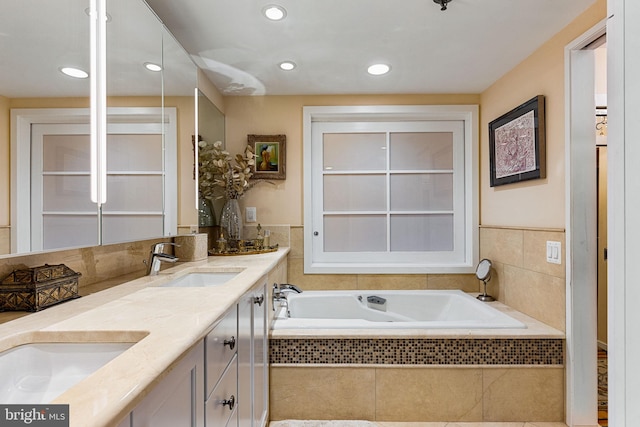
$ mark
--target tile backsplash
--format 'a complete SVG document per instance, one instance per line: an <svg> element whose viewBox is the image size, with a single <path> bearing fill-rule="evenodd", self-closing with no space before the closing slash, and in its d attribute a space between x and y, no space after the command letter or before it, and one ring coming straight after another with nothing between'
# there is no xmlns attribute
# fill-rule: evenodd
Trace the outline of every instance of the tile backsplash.
<svg viewBox="0 0 640 427"><path fill-rule="evenodd" d="M564 250L565 234L564 230L489 227L484 226L480 228L480 257L491 259L493 266L493 274L486 291L503 303L559 330L565 331L565 261L565 254ZM546 262L546 241L562 241L562 251L560 255L561 264L554 264Z"/></svg>
<svg viewBox="0 0 640 427"><path fill-rule="evenodd" d="M87 287L95 283L112 279L116 277L138 272L144 276L147 266L142 262L148 259L150 248L154 243L162 241L171 241L171 238L165 238L99 246L34 253L9 256L4 256L0 261L0 278L4 278L14 270L34 267L46 264L63 264L82 275L79 279L79 288Z"/></svg>

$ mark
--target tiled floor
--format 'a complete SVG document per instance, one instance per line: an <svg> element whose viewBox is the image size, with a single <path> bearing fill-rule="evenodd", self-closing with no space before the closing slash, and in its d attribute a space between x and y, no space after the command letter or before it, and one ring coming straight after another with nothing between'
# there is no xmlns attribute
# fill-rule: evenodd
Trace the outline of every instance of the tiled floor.
<svg viewBox="0 0 640 427"><path fill-rule="evenodd" d="M601 427L608 427L608 384L607 371L608 359L607 352L600 348L598 351L598 422Z"/></svg>
<svg viewBox="0 0 640 427"><path fill-rule="evenodd" d="M323 420L285 420L281 421L271 421L269 427L567 427L566 424L559 422L380 422L358 421L345 421L337 420L333 421Z"/></svg>

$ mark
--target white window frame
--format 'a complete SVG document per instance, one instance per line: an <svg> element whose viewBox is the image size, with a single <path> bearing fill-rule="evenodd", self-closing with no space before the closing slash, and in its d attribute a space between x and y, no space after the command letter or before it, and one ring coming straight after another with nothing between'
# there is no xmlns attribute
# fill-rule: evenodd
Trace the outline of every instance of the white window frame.
<svg viewBox="0 0 640 427"><path fill-rule="evenodd" d="M304 273L309 274L349 274L368 273L381 274L472 273L478 261L479 252L478 211L479 190L478 159L478 105L444 105L420 106L311 106L303 108L304 215ZM408 121L459 121L463 122L464 184L464 242L463 259L452 261L440 258L436 260L417 259L397 260L388 263L355 261L346 258L342 260L327 262L317 253L319 245L313 244L318 225L314 223L315 214L313 209L323 197L313 194L314 180L322 175L317 173L317 153L314 160L313 139L314 123L333 122L405 122Z"/></svg>
<svg viewBox="0 0 640 427"><path fill-rule="evenodd" d="M11 211L12 253L31 252L32 231L31 224L31 125L38 123L89 123L90 110L86 108L54 108L50 109L11 109L11 163L17 165L12 171L11 188L13 202ZM135 123L158 123L162 124L164 176L165 180L164 197L164 235L177 235L177 109L173 107L108 107L107 114L109 122L114 124ZM99 236L100 245L103 239Z"/></svg>

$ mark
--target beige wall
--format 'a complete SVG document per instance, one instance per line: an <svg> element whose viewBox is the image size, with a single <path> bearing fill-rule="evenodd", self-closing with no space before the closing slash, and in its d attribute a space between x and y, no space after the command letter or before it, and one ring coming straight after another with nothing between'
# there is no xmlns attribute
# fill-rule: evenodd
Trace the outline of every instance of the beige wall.
<svg viewBox="0 0 640 427"><path fill-rule="evenodd" d="M565 134L564 49L566 45L606 17L606 0L598 0L594 5L525 60L481 94L480 224L480 257L492 259L494 266L494 275L489 286L489 293L505 304L561 330L565 330L565 212ZM544 94L546 111L547 178L490 188L489 159L488 123L538 94ZM558 241L562 243L561 265L546 263L546 241Z"/></svg>
<svg viewBox="0 0 640 427"><path fill-rule="evenodd" d="M177 130L178 136L178 216L178 226L184 226L197 225L198 223L195 199L195 182L193 178L194 154L192 143L192 137L195 132L195 106L193 97L183 96L179 97L165 97L165 107L176 107L178 115L178 126Z"/></svg>
<svg viewBox="0 0 640 427"><path fill-rule="evenodd" d="M478 104L480 99L478 95L390 95L368 96L273 96L247 97L225 97L227 149L233 154L242 152L247 142L247 134L269 135L274 134L285 134L287 138L286 181L273 181L277 185L259 184L250 191L240 200L241 206L257 206L257 220L261 223L303 225L302 112L303 106L344 105L430 105L439 104L443 105Z"/></svg>
<svg viewBox="0 0 640 427"><path fill-rule="evenodd" d="M206 76L202 70L198 68L197 80L198 88L221 112L225 113L225 99L217 89L210 81Z"/></svg>
<svg viewBox="0 0 640 427"><path fill-rule="evenodd" d="M481 166L480 170L481 188L481 224L486 225L565 228L565 173L564 56L564 49L567 44L606 17L606 0L598 0L598 2L547 42L529 57L501 78L481 95ZM547 178L538 180L534 180L491 188L489 184L489 159L488 123L498 117L539 94L544 95L546 99L546 114Z"/></svg>

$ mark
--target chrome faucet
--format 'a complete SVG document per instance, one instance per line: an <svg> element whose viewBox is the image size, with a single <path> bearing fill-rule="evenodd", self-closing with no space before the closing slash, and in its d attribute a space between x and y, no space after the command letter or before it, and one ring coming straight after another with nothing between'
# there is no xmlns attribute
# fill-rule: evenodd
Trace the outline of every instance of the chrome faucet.
<svg viewBox="0 0 640 427"><path fill-rule="evenodd" d="M289 290L297 293L301 293L303 292L300 288L295 285L291 284L279 284L281 285L277 285L280 291L280 292ZM276 285L277 284L274 284L274 289Z"/></svg>
<svg viewBox="0 0 640 427"><path fill-rule="evenodd" d="M280 284L274 283L273 285L272 302L273 300L272 308L274 312L276 309L276 301L281 306L286 306L286 312L288 318L290 314L289 312L288 301L285 293L289 292L302 293L302 290L296 286L291 284Z"/></svg>
<svg viewBox="0 0 640 427"><path fill-rule="evenodd" d="M161 264L163 262L167 262L174 263L178 261L178 257L163 252L165 245L171 245L177 247L181 246L175 243L165 242L153 244L150 253L148 262L146 262L147 266L147 275L157 275L160 270Z"/></svg>

